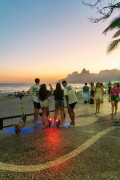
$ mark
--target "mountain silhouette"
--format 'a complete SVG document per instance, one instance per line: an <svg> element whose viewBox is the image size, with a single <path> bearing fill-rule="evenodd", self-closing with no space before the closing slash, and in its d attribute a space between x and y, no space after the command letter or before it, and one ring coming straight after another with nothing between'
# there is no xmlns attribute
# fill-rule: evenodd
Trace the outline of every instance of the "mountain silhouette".
<svg viewBox="0 0 120 180"><path fill-rule="evenodd" d="M115 69L109 70L103 70L98 73L99 74L94 73L90 73L90 71L85 69L85 68L80 72L82 73L78 73L78 71L73 72L72 74L68 74L68 76L66 78L62 79L61 79L57 82L63 82L61 81L66 80L70 83L83 83L88 82L86 83L95 82L103 82L116 81L120 81L120 70Z"/></svg>

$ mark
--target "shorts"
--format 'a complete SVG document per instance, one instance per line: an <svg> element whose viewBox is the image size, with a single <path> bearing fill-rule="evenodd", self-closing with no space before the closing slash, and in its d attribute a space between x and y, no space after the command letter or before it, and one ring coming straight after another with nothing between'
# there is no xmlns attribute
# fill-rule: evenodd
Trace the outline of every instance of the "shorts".
<svg viewBox="0 0 120 180"><path fill-rule="evenodd" d="M76 101L75 103L69 104L70 108L73 110L75 106L77 103Z"/></svg>
<svg viewBox="0 0 120 180"><path fill-rule="evenodd" d="M34 108L36 109L40 109L41 108L40 103L34 102L33 100Z"/></svg>
<svg viewBox="0 0 120 180"><path fill-rule="evenodd" d="M115 101L115 102L119 101L119 96L111 96L111 101Z"/></svg>
<svg viewBox="0 0 120 180"><path fill-rule="evenodd" d="M103 101L103 97L102 94L95 94L95 100Z"/></svg>
<svg viewBox="0 0 120 180"><path fill-rule="evenodd" d="M55 100L55 107L64 106L64 100Z"/></svg>
<svg viewBox="0 0 120 180"><path fill-rule="evenodd" d="M49 105L50 101L47 99L43 101L40 101L41 108L48 107L49 107Z"/></svg>

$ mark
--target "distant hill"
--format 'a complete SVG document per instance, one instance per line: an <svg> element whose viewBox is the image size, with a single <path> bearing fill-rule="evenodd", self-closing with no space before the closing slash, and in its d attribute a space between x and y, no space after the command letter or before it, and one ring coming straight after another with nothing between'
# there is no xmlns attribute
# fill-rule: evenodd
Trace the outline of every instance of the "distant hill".
<svg viewBox="0 0 120 180"><path fill-rule="evenodd" d="M59 82L63 82L61 81L66 80L70 83L83 83L88 82L86 83L95 82L104 82L115 81L119 81L120 79L120 70L115 69L109 70L103 70L98 73L98 74L88 72L90 71L85 69L85 68L80 72L82 73L78 73L78 71L71 73L73 74L67 74L69 75L65 78L58 81Z"/></svg>

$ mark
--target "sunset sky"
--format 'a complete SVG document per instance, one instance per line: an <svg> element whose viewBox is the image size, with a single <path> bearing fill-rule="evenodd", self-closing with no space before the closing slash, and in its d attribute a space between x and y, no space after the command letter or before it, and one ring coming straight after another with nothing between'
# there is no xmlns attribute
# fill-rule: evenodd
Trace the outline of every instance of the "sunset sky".
<svg viewBox="0 0 120 180"><path fill-rule="evenodd" d="M75 71L81 72L84 67L86 70L90 70L91 73L99 73L100 70L107 69L115 69L119 68L120 56L120 52L119 48L113 52L109 54L105 53L108 45L112 39L111 38L114 32L110 32L105 37L102 33L107 26L110 22L112 18L107 21L96 24L91 23L88 19L91 15L96 16L96 11L93 10L81 4L81 0L0 0L0 83L17 83L21 82L28 83L32 83L35 77L39 77L41 81L46 83L53 82L65 77L69 74Z"/></svg>

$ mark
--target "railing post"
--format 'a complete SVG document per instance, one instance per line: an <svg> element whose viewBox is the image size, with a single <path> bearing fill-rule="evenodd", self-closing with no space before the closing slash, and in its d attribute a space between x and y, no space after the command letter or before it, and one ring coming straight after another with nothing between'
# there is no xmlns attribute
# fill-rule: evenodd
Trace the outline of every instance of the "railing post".
<svg viewBox="0 0 120 180"><path fill-rule="evenodd" d="M3 119L1 119L0 122L0 130L4 129L3 128Z"/></svg>

